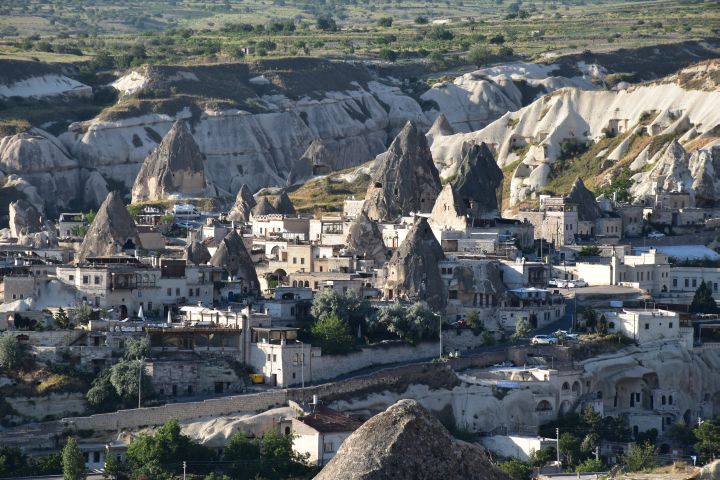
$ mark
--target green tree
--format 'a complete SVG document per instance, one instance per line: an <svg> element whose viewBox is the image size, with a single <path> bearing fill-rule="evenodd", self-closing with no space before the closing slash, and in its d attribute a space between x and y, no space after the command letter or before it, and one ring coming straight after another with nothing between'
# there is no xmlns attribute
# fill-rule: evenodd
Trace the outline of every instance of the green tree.
<svg viewBox="0 0 720 480"><path fill-rule="evenodd" d="M377 22L378 26L383 27L391 27L393 23L393 18L391 17L381 17Z"/></svg>
<svg viewBox="0 0 720 480"><path fill-rule="evenodd" d="M479 318L479 314L477 310L471 310L466 313L465 318L466 325L474 331L472 332L478 333L482 332L483 326Z"/></svg>
<svg viewBox="0 0 720 480"><path fill-rule="evenodd" d="M525 462L514 458L499 463L498 468L509 476L514 480L528 480L531 478L532 470L530 466Z"/></svg>
<svg viewBox="0 0 720 480"><path fill-rule="evenodd" d="M657 467L657 448L653 445L649 443L640 444L634 443L629 448L627 453L622 456L622 461L628 471L634 472L639 471L649 470Z"/></svg>
<svg viewBox="0 0 720 480"><path fill-rule="evenodd" d="M261 476L268 478L294 478L305 473L306 467L303 463L307 460L306 456L298 455L293 449L293 435L286 435L273 431L269 431L263 437L261 443L261 448L263 459Z"/></svg>
<svg viewBox="0 0 720 480"><path fill-rule="evenodd" d="M7 370L15 370L21 365L24 354L23 348L17 340L12 334L5 334L0 336L0 368Z"/></svg>
<svg viewBox="0 0 720 480"><path fill-rule="evenodd" d="M454 38L454 34L452 31L441 25L434 25L431 29L428 35L430 39L438 41L451 40Z"/></svg>
<svg viewBox="0 0 720 480"><path fill-rule="evenodd" d="M73 437L69 437L65 446L62 452L63 480L80 480L85 478L85 470L86 472L84 457Z"/></svg>
<svg viewBox="0 0 720 480"><path fill-rule="evenodd" d="M708 282L702 281L696 291L693 299L689 308L689 311L693 313L701 313L708 314L717 313L720 311L712 295L712 285Z"/></svg>
<svg viewBox="0 0 720 480"><path fill-rule="evenodd" d="M86 394L86 398L90 406L97 411L111 411L116 409L122 402L110 380L111 372L111 368L106 368L100 372L92 382L91 386Z"/></svg>
<svg viewBox="0 0 720 480"><path fill-rule="evenodd" d="M150 345L148 337L144 337L140 339L132 339L127 342L126 350L124 356L125 360L137 360L149 357L150 355Z"/></svg>
<svg viewBox="0 0 720 480"><path fill-rule="evenodd" d="M524 319L519 319L516 323L516 327L515 332L512 336L512 339L515 340L522 338L526 338L532 333L532 328L528 320Z"/></svg>
<svg viewBox="0 0 720 480"><path fill-rule="evenodd" d="M256 478L260 470L261 451L259 441L255 439L250 439L242 432L238 430L229 440L224 450L223 459L227 462L231 462L226 472L235 479L240 480L247 480Z"/></svg>
<svg viewBox="0 0 720 480"><path fill-rule="evenodd" d="M480 45L476 45L470 49L467 55L467 61L472 64L481 67L485 65L492 60L492 51L486 46Z"/></svg>
<svg viewBox="0 0 720 480"><path fill-rule="evenodd" d="M398 52L390 48L386 47L383 47L379 52L379 57L383 60L390 62L394 62L398 59L399 55Z"/></svg>
<svg viewBox="0 0 720 480"><path fill-rule="evenodd" d="M366 322L374 317L375 313L367 300L361 298L351 291L343 293L339 293L332 290L326 290L315 295L313 299L313 303L311 307L311 313L316 319L320 319L323 315L332 314L347 322L353 332L357 331L358 326L365 326Z"/></svg>
<svg viewBox="0 0 720 480"><path fill-rule="evenodd" d="M214 459L215 455L211 449L195 443L188 437L182 434L177 420L169 420L153 435L141 434L129 445L126 456L129 469L132 477L136 478L142 476L153 479L173 478L175 473L179 472L183 461L188 462L190 473L207 473L208 468L206 465ZM192 467L200 463L203 467Z"/></svg>
<svg viewBox="0 0 720 480"><path fill-rule="evenodd" d="M582 462L577 465L574 471L579 473L588 472L602 472L607 470L606 466L601 460L597 460L594 458L588 458Z"/></svg>
<svg viewBox="0 0 720 480"><path fill-rule="evenodd" d="M85 303L78 303L73 310L73 318L75 322L80 324L85 325L89 323L93 316L93 311L91 307Z"/></svg>
<svg viewBox="0 0 720 480"><path fill-rule="evenodd" d="M28 460L26 455L24 455L20 449L16 447L4 446L0 446L0 477L20 476L23 475L28 467Z"/></svg>
<svg viewBox="0 0 720 480"><path fill-rule="evenodd" d="M587 245L582 248L578 253L579 256L584 257L589 257L598 256L602 253L599 247L595 245Z"/></svg>
<svg viewBox="0 0 720 480"><path fill-rule="evenodd" d="M532 450L529 456L529 462L532 466L537 467L542 467L552 461L556 458L556 450L552 446L547 448L543 448L539 450Z"/></svg>
<svg viewBox="0 0 720 480"><path fill-rule="evenodd" d="M720 457L720 421L705 420L697 427L693 431L697 441L694 446L704 462L712 461Z"/></svg>
<svg viewBox="0 0 720 480"><path fill-rule="evenodd" d="M328 16L317 17L316 24L317 28L323 31L329 31L333 32L338 30L337 25L335 21L332 17Z"/></svg>
<svg viewBox="0 0 720 480"><path fill-rule="evenodd" d="M576 436L569 432L561 433L558 444L561 455L565 458L567 465L574 466L579 462L581 451L581 442Z"/></svg>
<svg viewBox="0 0 720 480"><path fill-rule="evenodd" d="M54 316L54 320L57 326L61 329L67 329L71 328L71 323L69 318L65 310L61 306Z"/></svg>
<svg viewBox="0 0 720 480"><path fill-rule="evenodd" d="M311 332L314 340L327 354L340 353L345 353L352 349L355 343L354 339L350 332L348 325L335 314L324 314L311 328Z"/></svg>
<svg viewBox="0 0 720 480"><path fill-rule="evenodd" d="M686 425L683 421L679 421L671 426L665 435L677 445L686 449L694 444L697 439L692 428Z"/></svg>
<svg viewBox="0 0 720 480"><path fill-rule="evenodd" d="M133 404L137 400L138 394L139 379L142 378L142 397L147 397L151 395L152 391L152 383L147 375L140 375L140 368L144 369L144 362L140 360L124 360L113 365L110 369L110 382L114 388L119 398L128 404Z"/></svg>
<svg viewBox="0 0 720 480"><path fill-rule="evenodd" d="M103 478L110 480L118 480L126 478L125 466L118 460L116 456L112 455L108 455L106 459L105 465L103 471Z"/></svg>

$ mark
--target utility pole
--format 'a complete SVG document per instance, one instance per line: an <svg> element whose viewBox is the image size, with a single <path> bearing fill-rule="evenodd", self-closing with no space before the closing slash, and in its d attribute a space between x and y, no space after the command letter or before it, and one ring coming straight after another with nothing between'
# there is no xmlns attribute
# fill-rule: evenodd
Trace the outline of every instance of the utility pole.
<svg viewBox="0 0 720 480"><path fill-rule="evenodd" d="M186 461L183 461L183 480L186 480Z"/></svg>
<svg viewBox="0 0 720 480"><path fill-rule="evenodd" d="M557 461L559 467L561 464L559 441L560 435L559 428L556 428L556 447Z"/></svg>
<svg viewBox="0 0 720 480"><path fill-rule="evenodd" d="M594 453L595 455L596 462L599 462L599 446L596 446Z"/></svg>
<svg viewBox="0 0 720 480"><path fill-rule="evenodd" d="M141 408L141 394L142 376L142 372L144 364L144 358L141 358L140 361L139 369L138 386L138 408Z"/></svg>
<svg viewBox="0 0 720 480"><path fill-rule="evenodd" d="M443 355L442 333L442 315L438 313L439 323L439 358L442 359Z"/></svg>

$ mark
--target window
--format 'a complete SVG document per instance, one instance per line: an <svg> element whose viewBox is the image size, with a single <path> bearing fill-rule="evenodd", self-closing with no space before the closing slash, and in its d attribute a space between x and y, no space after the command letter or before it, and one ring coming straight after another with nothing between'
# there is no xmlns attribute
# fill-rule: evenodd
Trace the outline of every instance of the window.
<svg viewBox="0 0 720 480"><path fill-rule="evenodd" d="M85 275L83 277L83 284L89 284L89 276Z"/></svg>
<svg viewBox="0 0 720 480"><path fill-rule="evenodd" d="M101 277L96 275L94 278L94 283L95 285L99 285L100 283Z"/></svg>
<svg viewBox="0 0 720 480"><path fill-rule="evenodd" d="M333 452L334 450L334 446L332 442L325 442L324 445L324 452Z"/></svg>
<svg viewBox="0 0 720 480"><path fill-rule="evenodd" d="M271 354L267 354L267 361L271 361L272 359L272 358Z"/></svg>
<svg viewBox="0 0 720 480"><path fill-rule="evenodd" d="M273 359L273 362L276 362L277 361L276 354L274 354L272 355Z"/></svg>
<svg viewBox="0 0 720 480"><path fill-rule="evenodd" d="M669 329L672 329L673 327L673 322L669 322Z"/></svg>
<svg viewBox="0 0 720 480"><path fill-rule="evenodd" d="M189 295L189 297L193 297L193 289L191 288L188 289Z"/></svg>
<svg viewBox="0 0 720 480"><path fill-rule="evenodd" d="M689 279L685 278L687 279L684 279L685 287L689 287Z"/></svg>
<svg viewBox="0 0 720 480"><path fill-rule="evenodd" d="M694 277L692 280L692 286L694 289L697 285L697 281Z"/></svg>
<svg viewBox="0 0 720 480"><path fill-rule="evenodd" d="M68 280L72 282L72 280L73 282L75 278L74 275L69 275L68 278Z"/></svg>
<svg viewBox="0 0 720 480"><path fill-rule="evenodd" d="M301 265L304 265L305 263L305 258L303 257L301 257L300 260Z"/></svg>
<svg viewBox="0 0 720 480"><path fill-rule="evenodd" d="M292 263L295 264L297 264L297 258L295 257L292 258Z"/></svg>
<svg viewBox="0 0 720 480"><path fill-rule="evenodd" d="M677 283L678 283L676 278L674 278L672 284L673 282L673 287L677 287Z"/></svg>
<svg viewBox="0 0 720 480"><path fill-rule="evenodd" d="M179 298L180 294L180 288L176 288L176 296L178 296Z"/></svg>
<svg viewBox="0 0 720 480"><path fill-rule="evenodd" d="M645 323L645 327L644 325L645 330L649 330L649 323Z"/></svg>
<svg viewBox="0 0 720 480"><path fill-rule="evenodd" d="M167 288L167 296L171 296L172 294L172 290L171 288Z"/></svg>
<svg viewBox="0 0 720 480"><path fill-rule="evenodd" d="M199 297L200 295L200 290L198 286L195 290L196 297Z"/></svg>

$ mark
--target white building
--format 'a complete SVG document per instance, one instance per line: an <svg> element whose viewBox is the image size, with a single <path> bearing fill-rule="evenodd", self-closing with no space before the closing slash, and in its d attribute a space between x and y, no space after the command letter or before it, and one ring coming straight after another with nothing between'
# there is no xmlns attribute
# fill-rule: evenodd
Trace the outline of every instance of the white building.
<svg viewBox="0 0 720 480"><path fill-rule="evenodd" d="M309 454L308 463L320 466L327 464L334 456L343 441L362 425L359 421L323 406L316 406L314 411L308 412L304 415L292 420L293 448L298 454Z"/></svg>
<svg viewBox="0 0 720 480"><path fill-rule="evenodd" d="M688 347L692 346L693 341L692 328L681 325L679 313L665 310L632 310L626 309L621 312L613 312L605 313L609 333L619 332L641 344L664 340L677 340L685 342Z"/></svg>

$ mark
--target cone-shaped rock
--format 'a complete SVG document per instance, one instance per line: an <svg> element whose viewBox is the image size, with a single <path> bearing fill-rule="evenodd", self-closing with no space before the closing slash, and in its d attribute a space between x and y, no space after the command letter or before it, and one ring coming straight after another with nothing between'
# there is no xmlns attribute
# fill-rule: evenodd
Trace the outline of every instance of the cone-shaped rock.
<svg viewBox="0 0 720 480"><path fill-rule="evenodd" d="M279 195L278 195L273 199L272 204L277 213L285 215L295 215L296 213L294 206L287 193L284 191Z"/></svg>
<svg viewBox="0 0 720 480"><path fill-rule="evenodd" d="M25 235L35 233L40 231L42 227L40 214L36 208L30 203L22 198L9 204L9 224L11 235L15 238Z"/></svg>
<svg viewBox="0 0 720 480"><path fill-rule="evenodd" d="M136 179L132 191L132 203L165 199L169 194L200 195L204 194L206 188L203 157L185 122L180 120L175 123L159 145L145 160Z"/></svg>
<svg viewBox="0 0 720 480"><path fill-rule="evenodd" d="M256 206L252 208L251 212L253 216L276 214L278 213L277 211L270 201L267 196L261 196L257 202Z"/></svg>
<svg viewBox="0 0 720 480"><path fill-rule="evenodd" d="M408 122L392 143L387 151L376 158L376 168L367 191L364 209L372 220L391 221L414 212L426 213L431 211L437 196L441 189L441 182L425 137L413 122Z"/></svg>
<svg viewBox="0 0 720 480"><path fill-rule="evenodd" d="M491 464L483 448L478 445L455 440L436 417L414 400L404 399L391 406L385 411L372 417L344 441L333 458L314 479L317 480L387 480L426 480L449 479L484 480L505 480L510 478Z"/></svg>
<svg viewBox="0 0 720 480"><path fill-rule="evenodd" d="M466 216L467 211L467 207L451 184L447 183L437 198L430 216L429 221L431 224L458 230L464 230L468 224L468 220Z"/></svg>
<svg viewBox="0 0 720 480"><path fill-rule="evenodd" d="M430 129L426 135L426 137L431 144L434 140L434 139L442 136L446 136L453 135L456 133L452 127L443 113L441 113L436 119Z"/></svg>
<svg viewBox="0 0 720 480"><path fill-rule="evenodd" d="M258 204L250 191L249 187L245 184L243 184L238 192L235 202L228 215L228 220L242 222L249 221L251 210Z"/></svg>
<svg viewBox="0 0 720 480"><path fill-rule="evenodd" d="M394 253L387 265L387 276L384 289L386 297L391 297L405 298L412 301L426 301L431 308L436 311L444 309L446 302L445 285L441 278L438 263L446 258L426 219L418 216L413 226L400 246Z"/></svg>
<svg viewBox="0 0 720 480"><path fill-rule="evenodd" d="M184 252L184 259L189 263L197 265L205 264L209 262L211 258L211 256L205 244L198 241L194 241L185 247Z"/></svg>
<svg viewBox="0 0 720 480"><path fill-rule="evenodd" d="M111 192L100 207L86 234L77 257L80 262L90 257L118 255L129 249L142 248L134 222L125 205L119 192Z"/></svg>
<svg viewBox="0 0 720 480"><path fill-rule="evenodd" d="M376 222L368 218L367 214L362 210L354 219L349 227L346 243L348 249L353 255L363 257L369 260L374 260L376 266L382 266L387 260L387 250L384 244L382 234Z"/></svg>
<svg viewBox="0 0 720 480"><path fill-rule="evenodd" d="M587 189L582 179L578 177L574 183L567 198L570 202L576 204L578 208L578 217L580 221L594 221L601 216L601 211L592 192Z"/></svg>
<svg viewBox="0 0 720 480"><path fill-rule="evenodd" d="M475 218L495 218L498 213L498 202L497 193L502 184L503 174L496 162L491 152L485 143L465 142L462 147L462 157L457 175L452 183L453 187L466 207L469 214Z"/></svg>
<svg viewBox="0 0 720 480"><path fill-rule="evenodd" d="M246 293L257 292L259 287L259 283L254 265L240 235L233 229L225 236L218 246L214 254L210 260L210 264L224 269L236 279L240 279L244 281L243 290Z"/></svg>

